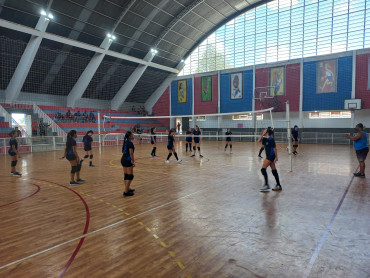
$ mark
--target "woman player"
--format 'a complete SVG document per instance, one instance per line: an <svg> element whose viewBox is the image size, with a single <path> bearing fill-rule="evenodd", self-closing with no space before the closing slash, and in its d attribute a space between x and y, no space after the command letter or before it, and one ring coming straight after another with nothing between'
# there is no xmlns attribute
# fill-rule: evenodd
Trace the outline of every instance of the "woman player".
<svg viewBox="0 0 370 278"><path fill-rule="evenodd" d="M157 128L153 127L151 129L151 143L153 147L151 154L151 157L156 157L156 129Z"/></svg>
<svg viewBox="0 0 370 278"><path fill-rule="evenodd" d="M178 157L174 147L175 136L175 132L177 132L173 129L171 129L169 134L168 137L168 143L167 148L169 152L169 153L167 157L166 163L169 163L169 160L172 155L173 153L175 157L178 163L179 163L183 160L179 159L178 158Z"/></svg>
<svg viewBox="0 0 370 278"><path fill-rule="evenodd" d="M81 184L85 182L85 181L80 178L81 163L80 159L76 150L76 142L75 138L77 138L77 131L75 130L71 130L67 135L67 140L64 155L61 159L65 158L70 162L71 168L71 175L70 186ZM75 174L77 179L75 181Z"/></svg>
<svg viewBox="0 0 370 278"><path fill-rule="evenodd" d="M264 149L265 149L264 145L262 145L259 152L258 156L259 158L263 158L261 155ZM262 136L262 137L266 137L264 136L266 135L268 130L272 130L272 131L274 130L270 127L269 127L263 131Z"/></svg>
<svg viewBox="0 0 370 278"><path fill-rule="evenodd" d="M226 134L225 132L226 138L226 143L224 152L226 153L226 151L229 144L230 146L230 152L232 155L232 147L231 136L229 136L233 134L232 133L230 129L231 128L228 128Z"/></svg>
<svg viewBox="0 0 370 278"><path fill-rule="evenodd" d="M84 152L85 150L86 154L84 157L84 159L90 158L89 168L90 167L94 167L96 166L92 164L93 154L92 149L93 135L93 131L91 130L89 130L83 138L84 148Z"/></svg>
<svg viewBox="0 0 370 278"><path fill-rule="evenodd" d="M186 152L188 152L188 148L189 146L189 151L192 152L192 136L191 136L193 133L192 129L190 126L187 132L186 130Z"/></svg>
<svg viewBox="0 0 370 278"><path fill-rule="evenodd" d="M20 173L16 171L16 166L18 161L17 158L20 158L20 155L18 151L18 142L16 138L18 135L16 130L14 130L9 133L10 138L9 143L10 149L9 147L8 154L10 155L11 159L11 175L16 176L21 176L21 174Z"/></svg>
<svg viewBox="0 0 370 278"><path fill-rule="evenodd" d="M194 130L193 133L193 139L194 143L193 150L193 155L190 157L195 157L196 153L196 149L198 149L199 155L202 159L203 156L200 151L200 143L201 139L200 138L201 132L198 125L196 125Z"/></svg>
<svg viewBox="0 0 370 278"><path fill-rule="evenodd" d="M291 131L291 138L293 146L293 152L291 152L295 155L299 154L297 152L299 136L298 126L296 124L293 129Z"/></svg>
<svg viewBox="0 0 370 278"><path fill-rule="evenodd" d="M265 185L259 190L262 191L269 191L270 187L268 183L267 167L270 166L272 170L272 174L274 175L277 185L271 190L277 191L281 191L282 190L282 186L281 186L278 173L276 169L276 165L275 165L278 160L278 155L277 151L276 144L272 136L274 132L270 129L268 129L265 135L265 138L262 134L258 141L263 143L266 154L266 159L265 159L262 167L261 172L264 177L265 181Z"/></svg>
<svg viewBox="0 0 370 278"><path fill-rule="evenodd" d="M133 167L135 167L135 163L134 152L135 148L133 143L132 142L133 138L134 140L134 136L131 131L127 131L125 135L122 150L123 156L122 154L121 163L123 168L124 174L124 189L123 196L133 196L135 190L130 188L131 183L134 177L133 172Z"/></svg>

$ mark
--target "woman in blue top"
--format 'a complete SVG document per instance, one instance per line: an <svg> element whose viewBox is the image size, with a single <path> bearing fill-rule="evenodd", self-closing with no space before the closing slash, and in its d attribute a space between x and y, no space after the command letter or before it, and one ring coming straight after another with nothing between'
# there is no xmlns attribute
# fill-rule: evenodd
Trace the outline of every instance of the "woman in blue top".
<svg viewBox="0 0 370 278"><path fill-rule="evenodd" d="M182 160L178 158L177 154L175 150L174 144L175 140L175 129L171 129L169 134L168 137L168 141L167 148L169 152L169 153L165 162L165 163L169 163L169 160L172 155L173 153L178 163L180 163Z"/></svg>
<svg viewBox="0 0 370 278"><path fill-rule="evenodd" d="M153 147L151 154L151 157L156 157L156 128L154 127L152 128L151 129L151 143Z"/></svg>
<svg viewBox="0 0 370 278"><path fill-rule="evenodd" d="M92 137L94 132L91 130L89 130L83 138L84 148L86 154L84 157L84 159L90 158L90 162L89 167L95 167L92 162L93 156L92 147L93 137Z"/></svg>
<svg viewBox="0 0 370 278"><path fill-rule="evenodd" d="M133 172L133 167L135 167L135 161L134 154L135 148L133 143L132 142L134 139L133 133L131 131L127 131L124 138L124 141L122 149L122 153L121 164L123 168L124 174L124 190L123 195L124 197L129 196L133 196L135 190L130 188L131 183L134 177Z"/></svg>
<svg viewBox="0 0 370 278"><path fill-rule="evenodd" d="M9 143L9 147L8 154L10 155L11 159L11 175L16 176L20 176L22 175L18 172L16 170L17 160L18 162L17 158L20 158L20 155L18 151L18 142L16 138L18 135L16 130L14 130L9 133L10 138Z"/></svg>
<svg viewBox="0 0 370 278"><path fill-rule="evenodd" d="M354 146L358 160L360 165L360 170L358 173L354 173L354 176L359 177L365 178L365 161L367 157L369 150L369 148L367 144L367 133L363 131L364 127L362 123L360 123L356 125L357 136L351 136L348 134L345 135L349 140L354 141Z"/></svg>

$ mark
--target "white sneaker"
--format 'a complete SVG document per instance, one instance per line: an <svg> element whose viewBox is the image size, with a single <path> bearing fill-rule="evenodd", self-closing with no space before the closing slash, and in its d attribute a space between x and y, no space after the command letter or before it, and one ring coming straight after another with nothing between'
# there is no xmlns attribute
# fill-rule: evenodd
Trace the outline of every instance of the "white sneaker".
<svg viewBox="0 0 370 278"><path fill-rule="evenodd" d="M176 162L180 163L182 160L183 159L180 159Z"/></svg>
<svg viewBox="0 0 370 278"><path fill-rule="evenodd" d="M165 163L170 163L169 160L166 160Z"/></svg>
<svg viewBox="0 0 370 278"><path fill-rule="evenodd" d="M230 155L231 154L234 152L230 151Z"/></svg>

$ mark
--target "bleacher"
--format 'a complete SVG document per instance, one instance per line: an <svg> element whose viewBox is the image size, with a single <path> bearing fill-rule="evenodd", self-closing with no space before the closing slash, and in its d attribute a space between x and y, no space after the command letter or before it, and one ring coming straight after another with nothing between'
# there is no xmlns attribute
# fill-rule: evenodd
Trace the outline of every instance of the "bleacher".
<svg viewBox="0 0 370 278"><path fill-rule="evenodd" d="M4 117L0 117L0 138L7 138L9 137L9 133L13 130L11 129L13 128L9 127L9 123L5 121Z"/></svg>
<svg viewBox="0 0 370 278"><path fill-rule="evenodd" d="M63 120L58 120L56 116L58 112L65 116L68 110L73 114L80 111L81 115L84 111L88 114L93 111L95 118L98 118L98 112L100 112L101 128L101 134L114 133L123 133L129 130L137 124L146 130L156 126L158 132L164 132L169 129L169 126L159 120L148 119L142 118L144 119L104 119L104 115L111 116L134 117L141 116L134 111L117 111L106 109L80 108L78 107L73 109L66 107L45 106L41 105L39 107L52 119L66 132L68 132L72 129L76 129L79 135L84 135L87 131L92 130L96 133L98 133L98 124L96 119L96 122L77 122L65 119Z"/></svg>

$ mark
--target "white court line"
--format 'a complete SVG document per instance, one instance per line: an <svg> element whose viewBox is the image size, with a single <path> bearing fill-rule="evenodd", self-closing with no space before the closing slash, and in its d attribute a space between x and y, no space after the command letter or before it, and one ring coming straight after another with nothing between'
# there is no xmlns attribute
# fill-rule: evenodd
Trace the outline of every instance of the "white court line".
<svg viewBox="0 0 370 278"><path fill-rule="evenodd" d="M119 221L104 227L98 229L80 236L70 240L61 243L54 246L38 252L18 260L14 261L2 266L0 266L0 270L21 262L25 261L26 260L37 256L52 250L75 241L86 237L107 229L128 221L134 218L145 214L154 211L183 199L187 198L191 196L206 190L210 188L208 187L203 189L202 189L184 196L174 200L153 208L140 213L125 219Z"/></svg>

